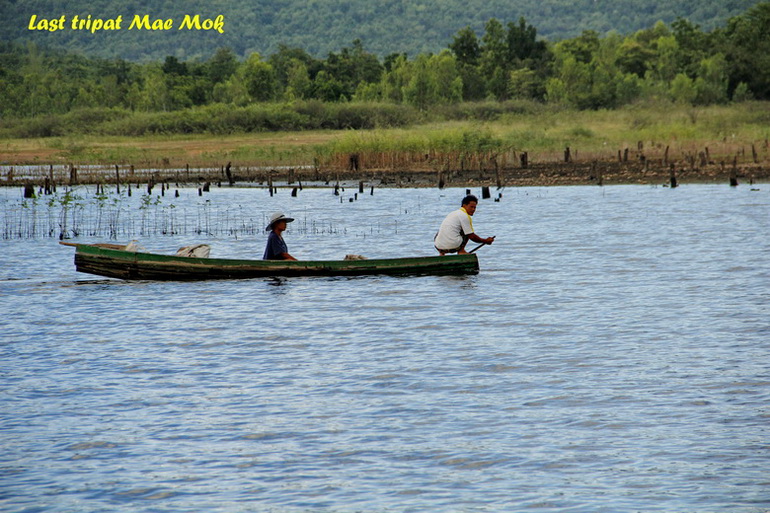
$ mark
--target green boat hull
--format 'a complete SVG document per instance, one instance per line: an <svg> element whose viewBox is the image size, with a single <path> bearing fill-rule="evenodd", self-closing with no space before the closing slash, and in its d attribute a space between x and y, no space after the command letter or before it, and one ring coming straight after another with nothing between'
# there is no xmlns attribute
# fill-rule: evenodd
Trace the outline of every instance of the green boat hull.
<svg viewBox="0 0 770 513"><path fill-rule="evenodd" d="M76 270L84 273L128 280L180 280L239 279L270 277L395 275L468 274L479 273L478 259L475 254L422 257L356 260L304 261L283 261L195 258L128 251L100 245L65 243L76 248L75 259Z"/></svg>

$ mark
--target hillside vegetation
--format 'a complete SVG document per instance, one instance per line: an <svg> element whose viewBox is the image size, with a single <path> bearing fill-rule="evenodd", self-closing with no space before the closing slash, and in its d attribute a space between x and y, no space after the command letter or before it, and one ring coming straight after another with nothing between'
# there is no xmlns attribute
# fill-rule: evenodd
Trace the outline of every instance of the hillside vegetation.
<svg viewBox="0 0 770 513"><path fill-rule="evenodd" d="M0 44L0 137L42 137L79 133L129 135L189 133L242 133L262 131L394 127L429 121L454 120L492 120L508 113L536 113L541 105L582 110L614 109L643 102L701 106L770 99L770 2L764 2L729 20L725 26L707 31L682 18L669 25L661 23L626 36L588 31L557 43L546 43L523 17L513 21L488 20L481 34L467 26L456 33L443 51L411 57L393 53L380 60L358 40L320 60L303 49L283 47L269 57L254 53L240 60L231 49L221 49L205 61L184 61L169 55L163 61L140 64L121 59L96 59L30 45Z"/></svg>
<svg viewBox="0 0 770 513"><path fill-rule="evenodd" d="M261 0L257 1L201 0L174 1L170 0L70 0L2 0L0 4L0 18L3 22L0 41L23 43L30 42L93 56L140 61L158 60L170 55L182 60L207 59L220 47L230 47L237 57L244 58L254 52L267 55L277 52L282 46L302 48L315 58L322 58L359 38L372 53L382 58L391 53L417 54L440 51L448 45L457 31L466 26L480 33L489 19L517 20L522 16L538 29L540 36L552 42L575 37L587 29L605 35L612 30L625 35L652 26L659 21L670 24L682 17L708 31L723 25L730 19L757 4L756 0L557 0L386 0ZM134 15L149 15L151 19L174 19L177 24L172 30L151 32L138 30L103 31L92 33L87 30L29 30L28 26L32 15L52 20L64 15L69 22L75 15L105 20L123 16L125 26ZM223 33L211 30L178 30L178 22L186 14L212 18L222 14L225 22Z"/></svg>

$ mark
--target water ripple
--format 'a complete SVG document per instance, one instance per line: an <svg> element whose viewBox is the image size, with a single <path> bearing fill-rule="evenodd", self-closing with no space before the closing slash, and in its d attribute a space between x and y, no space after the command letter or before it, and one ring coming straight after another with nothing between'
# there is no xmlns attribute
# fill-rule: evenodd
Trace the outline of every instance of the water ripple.
<svg viewBox="0 0 770 513"><path fill-rule="evenodd" d="M7 512L391 511L626 511L762 513L770 508L766 462L770 453L765 434L770 412L769 240L762 228L770 217L770 201L766 194L706 185L669 189L645 187L518 189L507 191L503 203L481 203L474 222L482 233L496 233L497 243L480 251L482 273L468 277L242 280L193 283L127 282L93 279L73 272L71 250L50 241L16 241L3 247L6 261L0 274L1 329L0 418L4 450L0 460L0 505ZM352 204L329 202L328 191L304 191L299 199L259 197L261 207L348 225L350 233L372 233L374 224L414 228L345 238L305 231L288 232L289 245L303 255L430 253L432 231L464 191L384 190ZM212 240L218 256L247 257L262 248L263 240ZM247 203L262 191L222 190L211 201ZM141 241L150 248L176 247L190 241L161 238Z"/></svg>

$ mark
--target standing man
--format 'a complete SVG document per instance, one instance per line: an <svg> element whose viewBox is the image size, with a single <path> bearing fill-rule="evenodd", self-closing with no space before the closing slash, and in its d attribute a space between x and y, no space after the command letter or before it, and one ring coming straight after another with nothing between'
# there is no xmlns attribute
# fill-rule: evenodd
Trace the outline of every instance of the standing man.
<svg viewBox="0 0 770 513"><path fill-rule="evenodd" d="M495 237L482 238L475 234L472 223L472 218L477 208L478 200L476 196L472 195L467 195L462 201L461 208L450 213L444 220L441 225L439 230L434 239L435 246L441 255L445 255L451 253L466 254L465 246L468 240L484 244L492 244Z"/></svg>
<svg viewBox="0 0 770 513"><path fill-rule="evenodd" d="M270 231L263 259L266 260L298 260L288 253L287 246L281 235L287 229L287 224L295 219L286 217L281 212L277 212L271 215L270 222L265 231Z"/></svg>

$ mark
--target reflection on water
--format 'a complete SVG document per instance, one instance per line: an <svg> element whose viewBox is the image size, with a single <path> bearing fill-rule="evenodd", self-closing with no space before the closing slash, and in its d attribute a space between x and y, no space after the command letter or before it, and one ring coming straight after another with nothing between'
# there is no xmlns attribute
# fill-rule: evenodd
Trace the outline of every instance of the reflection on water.
<svg viewBox="0 0 770 513"><path fill-rule="evenodd" d="M482 201L473 222L480 233L498 235L494 245L479 250L481 273L473 276L290 278L181 283L108 281L74 272L73 251L48 238L5 241L0 269L2 429L2 505L7 511L525 511L733 511L759 513L768 509L766 431L770 393L770 251L770 191L703 185L668 189L643 186L526 188L506 190L500 203ZM214 207L237 204L257 216L277 210L335 230L290 230L285 234L292 253L302 258L340 258L349 252L377 257L432 254L432 235L446 212L457 207L464 190L380 190L355 202L341 202L326 190L303 190L298 198L256 190L221 189L208 196ZM136 237L148 250L169 252L196 241L212 244L212 257L251 258L263 252L264 231L251 236L194 234Z"/></svg>

